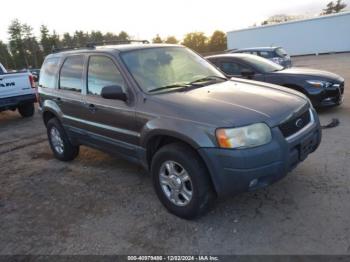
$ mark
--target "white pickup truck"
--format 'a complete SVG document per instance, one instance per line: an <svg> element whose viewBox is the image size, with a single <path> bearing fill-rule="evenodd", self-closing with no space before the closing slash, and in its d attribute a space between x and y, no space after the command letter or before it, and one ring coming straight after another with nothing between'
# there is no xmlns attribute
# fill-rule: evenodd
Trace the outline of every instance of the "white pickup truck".
<svg viewBox="0 0 350 262"><path fill-rule="evenodd" d="M0 112L6 110L14 110L18 109L19 113L24 117L30 117L34 115L35 109L34 104L36 101L36 91L33 76L28 72L13 73L7 72L0 62Z"/></svg>

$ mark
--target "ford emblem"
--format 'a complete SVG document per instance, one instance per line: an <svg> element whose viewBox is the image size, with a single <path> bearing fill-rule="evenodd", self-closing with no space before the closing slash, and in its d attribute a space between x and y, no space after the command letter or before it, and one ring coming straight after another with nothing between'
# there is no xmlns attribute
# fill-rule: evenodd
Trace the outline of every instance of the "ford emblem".
<svg viewBox="0 0 350 262"><path fill-rule="evenodd" d="M298 119L297 119L295 123L296 127L301 128L303 124L303 120L300 118Z"/></svg>

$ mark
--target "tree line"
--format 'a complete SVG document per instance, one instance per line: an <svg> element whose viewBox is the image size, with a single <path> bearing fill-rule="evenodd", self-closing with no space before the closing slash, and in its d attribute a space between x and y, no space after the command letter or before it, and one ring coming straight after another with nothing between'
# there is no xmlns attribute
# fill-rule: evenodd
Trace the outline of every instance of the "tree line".
<svg viewBox="0 0 350 262"><path fill-rule="evenodd" d="M184 38L181 42L173 36L169 36L163 40L158 34L152 41L154 43L161 43L176 44L181 43L181 44L190 48L193 50L203 54L213 52L218 52L226 50L227 46L227 38L225 33L221 31L217 30L209 37L202 32L195 32L187 33Z"/></svg>
<svg viewBox="0 0 350 262"><path fill-rule="evenodd" d="M103 33L100 31L85 32L80 30L75 31L73 34L65 33L59 36L55 30L51 32L47 26L43 25L40 28L40 34L37 38L33 32L33 28L29 25L25 23L21 23L18 19L14 19L8 28L9 40L7 44L0 40L0 61L7 69L40 68L45 56L51 53L54 48L77 47L84 47L89 43L98 42L121 41L126 41L131 39L130 35L123 30L119 34L111 33ZM203 33L199 32L188 33L182 41L177 40L173 35L163 39L158 35L152 39L152 43L163 43L176 44L180 43L200 53L211 52L218 52L226 49L226 33L219 31L215 31L212 36L208 37Z"/></svg>
<svg viewBox="0 0 350 262"><path fill-rule="evenodd" d="M325 9L323 9L321 14L319 15L326 15L331 14L338 13L344 10L347 6L348 5L341 0L338 0L334 2L332 1L327 4Z"/></svg>
<svg viewBox="0 0 350 262"><path fill-rule="evenodd" d="M118 34L110 33L103 33L99 31L83 32L85 31L75 31L74 34L65 33L61 36L54 31L50 32L47 26L43 25L40 28L40 36L38 37L34 36L33 29L30 25L23 23L16 19L12 21L8 29L9 41L7 44L0 40L0 62L7 68L12 69L35 68L40 68L41 65L46 55L50 54L55 48L74 47L83 47L92 42L97 42L121 40L125 41L129 39L129 36L126 32L122 31Z"/></svg>

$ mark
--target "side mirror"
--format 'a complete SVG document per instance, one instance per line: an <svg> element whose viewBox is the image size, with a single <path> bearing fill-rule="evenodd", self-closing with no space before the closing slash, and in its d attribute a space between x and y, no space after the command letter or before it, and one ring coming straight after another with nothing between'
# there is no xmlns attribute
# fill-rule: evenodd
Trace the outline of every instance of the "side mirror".
<svg viewBox="0 0 350 262"><path fill-rule="evenodd" d="M252 77L255 73L255 72L249 69L244 69L241 71L241 75L244 77L248 77L248 78Z"/></svg>
<svg viewBox="0 0 350 262"><path fill-rule="evenodd" d="M115 85L111 86L107 86L103 87L101 92L101 96L106 99L112 99L125 101L127 100L127 96L122 89L121 86Z"/></svg>

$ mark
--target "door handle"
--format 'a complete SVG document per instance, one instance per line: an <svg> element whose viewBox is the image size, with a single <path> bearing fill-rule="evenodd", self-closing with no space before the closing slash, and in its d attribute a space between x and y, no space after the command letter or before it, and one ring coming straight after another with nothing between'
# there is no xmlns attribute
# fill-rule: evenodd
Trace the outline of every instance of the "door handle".
<svg viewBox="0 0 350 262"><path fill-rule="evenodd" d="M96 112L97 109L95 105L93 104L89 104L88 107L89 111L93 113Z"/></svg>
<svg viewBox="0 0 350 262"><path fill-rule="evenodd" d="M57 102L61 102L63 100L59 97L55 97L57 98L52 99Z"/></svg>

